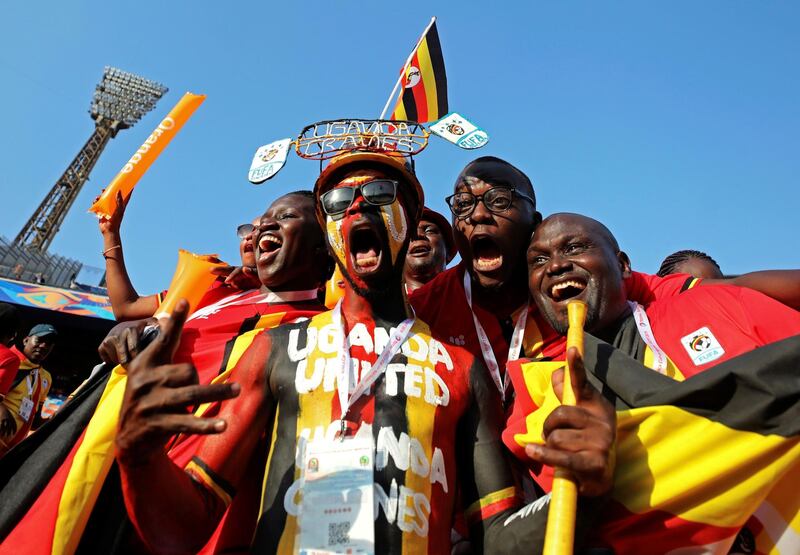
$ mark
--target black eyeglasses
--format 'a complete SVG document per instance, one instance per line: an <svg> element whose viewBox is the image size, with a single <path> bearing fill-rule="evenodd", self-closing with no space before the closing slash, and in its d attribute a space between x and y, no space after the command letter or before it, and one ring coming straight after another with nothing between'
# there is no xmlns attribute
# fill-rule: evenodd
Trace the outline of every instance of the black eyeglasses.
<svg viewBox="0 0 800 555"><path fill-rule="evenodd" d="M457 218L462 219L471 215L477 206L478 202L482 201L487 209L494 214L501 213L510 208L513 202L515 197L523 198L535 206L535 202L532 198L509 187L493 187L480 196L466 191L458 192L445 198L452 212Z"/></svg>
<svg viewBox="0 0 800 555"><path fill-rule="evenodd" d="M355 197L356 190L360 192L366 202L372 205L379 206L391 204L395 201L396 197L398 182L393 180L378 179L356 186L334 188L321 195L321 204L324 212L328 215L336 215L345 212L351 205Z"/></svg>
<svg viewBox="0 0 800 555"><path fill-rule="evenodd" d="M242 224L237 227L237 235L240 239L244 239L254 231L255 227L253 224L248 223L246 224Z"/></svg>

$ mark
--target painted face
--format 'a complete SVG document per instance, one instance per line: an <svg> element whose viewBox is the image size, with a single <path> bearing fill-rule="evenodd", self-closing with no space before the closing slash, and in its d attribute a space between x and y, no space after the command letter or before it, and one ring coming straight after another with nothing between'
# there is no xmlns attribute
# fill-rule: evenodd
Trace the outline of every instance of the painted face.
<svg viewBox="0 0 800 555"><path fill-rule="evenodd" d="M243 266L252 267L256 265L256 258L254 252L254 246L251 235L241 238L239 248L241 261ZM257 227L261 218L257 216L251 223Z"/></svg>
<svg viewBox="0 0 800 555"><path fill-rule="evenodd" d="M403 203L403 185L399 183L396 201L388 205L376 206L366 202L359 190L355 191L353 202L344 213L326 217L326 231L329 244L344 273L356 288L367 290L373 285L383 282L391 275L397 275L403 259L408 238L409 221L406 209ZM378 169L362 169L347 173L333 188L358 187L376 179L389 178Z"/></svg>
<svg viewBox="0 0 800 555"><path fill-rule="evenodd" d="M542 313L555 330L562 334L568 329L567 312L567 302L573 299L583 300L587 305L586 329L590 331L601 330L618 318L627 307L623 279L630 275L630 265L624 253L617 252L605 232L598 227L596 222L582 216L565 214L548 217L539 227L534 234L527 252L530 294Z"/></svg>
<svg viewBox="0 0 800 555"><path fill-rule="evenodd" d="M435 223L424 219L419 222L415 235L411 238L405 263L408 271L414 275L435 277L435 275L443 271L446 265L447 255L445 241L441 231Z"/></svg>
<svg viewBox="0 0 800 555"><path fill-rule="evenodd" d="M453 219L454 237L459 253L473 276L481 286L490 289L499 287L510 281L517 272L524 272L525 250L532 231L536 225L535 210L530 201L516 196L508 209L498 213L490 212L483 201L477 202L473 212L465 217ZM516 169L506 164L494 162L482 162L469 165L459 177L454 192L467 191L479 197L494 187L511 187L525 193L521 177Z"/></svg>
<svg viewBox="0 0 800 555"><path fill-rule="evenodd" d="M327 264L320 259L325 257L323 236L315 216L313 199L305 196L289 194L276 200L262 217L253 237L255 248L254 254L259 277L263 285L273 290L304 290L319 286L323 279L321 268Z"/></svg>
<svg viewBox="0 0 800 555"><path fill-rule="evenodd" d="M37 364L45 360L52 350L55 343L55 337L51 335L47 335L43 336L29 336L23 339L23 350L26 357L32 362Z"/></svg>

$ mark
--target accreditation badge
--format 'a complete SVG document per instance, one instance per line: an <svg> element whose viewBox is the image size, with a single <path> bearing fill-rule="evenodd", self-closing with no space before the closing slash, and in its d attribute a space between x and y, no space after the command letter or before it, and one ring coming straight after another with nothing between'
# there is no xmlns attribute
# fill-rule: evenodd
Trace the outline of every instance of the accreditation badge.
<svg viewBox="0 0 800 555"><path fill-rule="evenodd" d="M479 148L485 146L489 141L489 137L487 133L459 114L453 112L428 126L432 132L450 142L454 143L461 148L470 150Z"/></svg>
<svg viewBox="0 0 800 555"><path fill-rule="evenodd" d="M248 175L249 181L254 184L259 184L273 177L285 164L291 142L291 139L287 138L259 147L254 155Z"/></svg>
<svg viewBox="0 0 800 555"><path fill-rule="evenodd" d="M30 420L34 408L34 404L31 399L26 397L22 398L18 412L21 418L26 422Z"/></svg>
<svg viewBox="0 0 800 555"><path fill-rule="evenodd" d="M315 441L307 444L303 472L304 483L298 518L298 530L297 552L301 555L323 555L339 553L374 555L374 535L373 446L371 438L353 438L342 441Z"/></svg>

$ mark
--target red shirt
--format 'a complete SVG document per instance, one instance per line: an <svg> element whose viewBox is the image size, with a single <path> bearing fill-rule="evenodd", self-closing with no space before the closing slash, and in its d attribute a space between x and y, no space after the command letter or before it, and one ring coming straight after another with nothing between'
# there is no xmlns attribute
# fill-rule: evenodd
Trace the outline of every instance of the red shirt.
<svg viewBox="0 0 800 555"><path fill-rule="evenodd" d="M226 369L233 343L239 335L257 328L268 328L283 323L292 322L311 317L325 309L311 292L306 295L298 295L302 292L264 293L260 290L234 291L226 287L217 287L209 290L201 301L200 306L188 319L184 327L179 345L174 358L174 363L191 362L197 368L200 384L206 384ZM282 314L290 317L284 321Z"/></svg>
<svg viewBox="0 0 800 555"><path fill-rule="evenodd" d="M11 388L20 366L20 359L13 351L4 345L0 343L0 395L6 395Z"/></svg>
<svg viewBox="0 0 800 555"><path fill-rule="evenodd" d="M463 262L438 275L430 282L413 292L409 299L419 318L428 323L433 330L453 344L463 346L478 358L483 359L471 312L466 300L463 284L465 266ZM687 274L662 277L634 272L625 283L628 298L646 305L657 299L677 295L687 284ZM523 343L524 356L538 358L558 356L563 350L564 338L558 335L539 313L536 306L532 304L526 325ZM492 346L499 367L504 368L508 358L509 340L504 334L497 315L485 310L473 302L474 312L483 327Z"/></svg>
<svg viewBox="0 0 800 555"><path fill-rule="evenodd" d="M199 383L206 384L216 380L227 381L227 373L235 364L241 354L261 331L283 324L298 322L310 318L327 309L317 300L316 291L265 293L259 290L222 294L212 288L201 301L200 306L190 317L185 324L180 342L174 358L175 362L192 362L196 367L199 377ZM242 538L250 538L256 523L258 496L254 500L241 495L200 553L215 553L221 535ZM170 447L169 456L178 465L182 467L189 463L203 437L197 436L182 436ZM218 413L219 403L199 408L198 413L209 417ZM246 480L250 481L253 491L257 492L260 485L259 474L248 473ZM255 507L250 506L254 501Z"/></svg>
<svg viewBox="0 0 800 555"><path fill-rule="evenodd" d="M800 312L758 292L751 289L726 285L717 285L694 288L672 298L663 299L651 304L646 311L659 346L687 378L727 360L765 345L800 333Z"/></svg>
<svg viewBox="0 0 800 555"><path fill-rule="evenodd" d="M708 285L687 290L678 295L657 300L650 304L646 311L656 342L685 378L689 378L720 363L770 343L800 334L800 312L758 292L747 288L725 285ZM514 435L526 430L525 417L538 408L529 396L518 396L503 435L503 442L524 463L531 463L522 447L514 439ZM540 485L548 492L552 482L552 468L546 467L531 473ZM509 365L509 373L516 387L524 387L520 367L521 361ZM561 352L555 359L564 360L563 346ZM687 275L677 276L686 281Z"/></svg>

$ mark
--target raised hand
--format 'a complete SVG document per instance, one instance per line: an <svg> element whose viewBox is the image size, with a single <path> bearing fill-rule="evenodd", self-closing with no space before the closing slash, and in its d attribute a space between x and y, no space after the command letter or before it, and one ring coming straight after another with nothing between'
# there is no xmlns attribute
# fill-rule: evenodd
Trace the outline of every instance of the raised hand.
<svg viewBox="0 0 800 555"><path fill-rule="evenodd" d="M587 380L582 358L576 348L570 348L567 355L571 372L570 376L576 398L576 406L559 406L545 420L543 430L545 445L529 444L526 448L526 454L536 461L554 467L558 466L569 470L577 481L580 495L597 496L608 492L613 484L614 458L614 444L616 432L616 414L614 408ZM564 369L553 372L552 383L557 396L561 399L564 385Z"/></svg>
<svg viewBox="0 0 800 555"><path fill-rule="evenodd" d="M191 414L192 407L208 402L220 401L236 397L241 389L236 383L198 385L198 375L193 365L186 363L172 364L172 358L179 342L183 325L188 313L188 303L181 299L170 317L164 321L160 333L147 348L127 366L128 377L122 405L116 442L117 457L126 464L133 465L145 463L164 449L170 438L177 434L216 434L225 430L226 423L223 419L197 417Z"/></svg>
<svg viewBox="0 0 800 555"><path fill-rule="evenodd" d="M126 206L126 203L123 198L122 193L118 191L116 197L116 204L115 209L110 218L101 217L98 222L99 227L101 234L105 235L110 233L115 235L119 234L121 224L123 219Z"/></svg>

